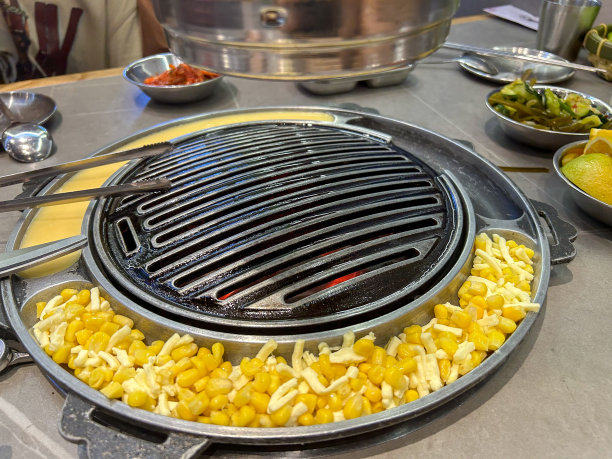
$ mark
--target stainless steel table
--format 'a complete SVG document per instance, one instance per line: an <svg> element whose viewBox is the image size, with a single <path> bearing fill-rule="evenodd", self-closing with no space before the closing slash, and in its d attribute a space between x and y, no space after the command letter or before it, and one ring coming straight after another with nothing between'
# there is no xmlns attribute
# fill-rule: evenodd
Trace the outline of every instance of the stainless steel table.
<svg viewBox="0 0 612 459"><path fill-rule="evenodd" d="M152 125L183 116L234 108L286 105L317 106L353 104L377 110L384 115L426 127L452 138L471 142L477 152L499 165L548 167L550 173L513 173L509 174L528 197L552 204L563 218L578 227L577 258L568 265L553 267L546 309L526 343L509 360L504 367L455 408L435 417L418 431L372 447L345 453L340 457L608 457L612 449L612 392L608 387L612 368L609 333L612 320L606 313L610 303L606 274L612 271L612 230L581 212L568 197L551 167L552 154L528 148L505 137L484 105L484 97L495 85L467 74L454 64L435 66L417 66L402 85L378 89L361 87L350 93L325 97L309 95L291 83L254 81L226 78L222 90L209 99L192 105L172 106L156 104L118 76L40 88L35 91L54 97L60 110L49 126L59 148L55 155L40 164L19 164L1 154L0 169L3 175L80 158L115 140ZM0 458L77 457L77 446L64 440L56 430L63 399L34 364L17 368L0 377ZM533 46L536 33L513 24L495 19L453 25L450 41L482 46L515 44ZM574 78L562 84L612 103L612 84L592 74L577 72ZM5 214L0 221L0 245L4 245L19 214ZM14 186L3 192L4 199L16 195L20 187ZM214 450L212 455L223 456L223 450ZM437 54L451 55L444 49Z"/></svg>

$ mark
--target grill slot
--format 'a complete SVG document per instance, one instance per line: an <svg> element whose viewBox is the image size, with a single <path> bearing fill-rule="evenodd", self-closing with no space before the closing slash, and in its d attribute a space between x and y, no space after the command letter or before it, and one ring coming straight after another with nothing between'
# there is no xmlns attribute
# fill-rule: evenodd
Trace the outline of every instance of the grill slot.
<svg viewBox="0 0 612 459"><path fill-rule="evenodd" d="M370 308L392 307L387 299L401 291L407 300L443 272L440 265L451 253L460 204L453 190L441 186L434 172L407 153L382 138L343 127L269 122L264 124L223 128L188 139L163 156L142 161L121 178L123 182L164 177L172 179L173 188L164 194L107 200L106 223L101 227L114 268L109 273L131 292L134 286L155 305L171 304L173 313L182 308L201 313L204 320L213 317L244 324L243 319L265 321L306 319L335 320L371 313ZM107 224L115 225L116 232L104 230Z"/></svg>

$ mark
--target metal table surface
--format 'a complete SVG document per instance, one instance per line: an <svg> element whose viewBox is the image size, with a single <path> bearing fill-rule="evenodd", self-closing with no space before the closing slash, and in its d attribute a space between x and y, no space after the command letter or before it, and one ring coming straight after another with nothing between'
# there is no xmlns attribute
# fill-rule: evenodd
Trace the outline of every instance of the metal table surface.
<svg viewBox="0 0 612 459"><path fill-rule="evenodd" d="M377 110L381 114L428 128L449 137L471 142L477 152L499 165L547 167L549 173L512 173L508 174L528 197L554 205L562 218L576 226L579 232L575 245L578 255L572 263L553 267L546 308L530 337L500 370L473 393L414 432L377 445L343 453L340 457L557 457L608 457L612 448L612 393L607 387L612 371L609 335L612 319L605 313L610 302L604 276L612 270L612 229L585 215L569 198L552 168L552 155L517 143L504 136L484 104L484 98L496 85L469 75L454 64L417 66L402 85L377 89L361 87L350 93L332 96L313 96L288 83L256 81L226 78L221 90L208 100L188 105L171 106L157 104L118 76L34 89L57 100L58 112L48 125L59 150L42 164L19 164L0 154L0 170L6 174L73 160L87 155L110 142L150 126L179 117L233 108L286 105L313 106L353 104ZM77 457L77 446L61 438L57 428L63 398L33 364L14 368L0 377L0 458ZM515 45L534 46L535 32L501 20L487 19L453 26L448 40L480 46ZM577 72L573 78L559 85L588 93L612 104L612 84L587 72ZM0 245L4 245L19 216L11 212L0 219ZM4 190L4 200L21 191L17 185ZM221 449L207 452L215 456L226 456ZM441 50L437 55L452 55L451 51ZM286 454L300 457L300 451Z"/></svg>

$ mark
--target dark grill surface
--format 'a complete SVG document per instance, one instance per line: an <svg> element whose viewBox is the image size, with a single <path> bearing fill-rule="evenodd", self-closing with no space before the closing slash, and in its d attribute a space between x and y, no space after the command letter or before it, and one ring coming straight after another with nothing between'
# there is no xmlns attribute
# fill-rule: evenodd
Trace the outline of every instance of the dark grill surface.
<svg viewBox="0 0 612 459"><path fill-rule="evenodd" d="M99 247L112 262L106 271L130 293L138 286L136 297L153 299L154 303L202 313L202 320L217 318L252 321L310 319L317 321L341 319L377 313L411 301L444 272L443 266L453 250L459 207L453 191L436 180L436 174L405 151L373 135L333 126L280 123L265 123L225 128L200 135L178 144L170 153L138 164L121 181L168 177L174 185L169 192L106 201L101 228L103 247Z"/></svg>

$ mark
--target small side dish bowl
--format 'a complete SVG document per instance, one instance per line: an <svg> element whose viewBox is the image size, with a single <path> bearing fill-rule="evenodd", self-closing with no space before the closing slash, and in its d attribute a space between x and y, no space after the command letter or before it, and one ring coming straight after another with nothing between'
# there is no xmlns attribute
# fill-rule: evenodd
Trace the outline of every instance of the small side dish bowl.
<svg viewBox="0 0 612 459"><path fill-rule="evenodd" d="M601 69L606 70L606 73L598 73L598 75L609 81L612 81L612 40L609 38L612 33L612 24L601 24L589 31L586 35L584 41L584 48L589 52L588 59L594 67Z"/></svg>
<svg viewBox="0 0 612 459"><path fill-rule="evenodd" d="M555 150L571 142L582 140L587 140L589 137L589 132L582 133L562 132L536 128L514 120L502 114L493 108L489 102L489 97L500 90L496 89L488 94L485 99L485 103L488 109L495 114L501 128L506 135L520 142L544 149ZM573 93L589 100L601 113L612 116L612 107L601 100L587 94L560 87L543 85L534 85L533 88L539 92L548 88L559 97L564 98Z"/></svg>
<svg viewBox="0 0 612 459"><path fill-rule="evenodd" d="M136 61L127 66L124 70L123 75L126 80L138 87L146 94L153 99L159 102L176 104L193 102L201 100L211 95L221 82L223 75L202 82L182 85L168 85L162 86L146 84L144 82L147 78L158 75L170 69L171 65L177 66L183 62L178 57L171 53L163 53L146 57Z"/></svg>
<svg viewBox="0 0 612 459"><path fill-rule="evenodd" d="M585 212L596 219L608 225L612 226L612 206L590 195L571 182L561 171L562 160L564 156L574 149L580 147L584 147L587 141L576 141L560 147L553 156L553 165L557 174L564 183L569 191L569 193L578 206Z"/></svg>

